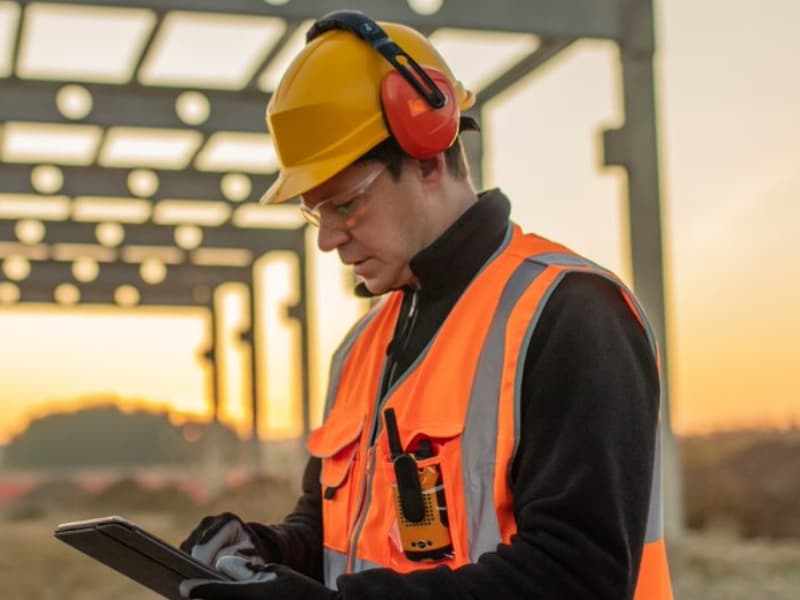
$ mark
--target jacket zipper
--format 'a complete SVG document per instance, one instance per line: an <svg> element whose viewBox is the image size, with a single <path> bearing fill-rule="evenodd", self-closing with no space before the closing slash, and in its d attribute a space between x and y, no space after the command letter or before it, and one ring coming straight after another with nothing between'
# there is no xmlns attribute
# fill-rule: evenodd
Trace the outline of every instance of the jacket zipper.
<svg viewBox="0 0 800 600"><path fill-rule="evenodd" d="M392 384L396 381L398 361L395 357L406 349L416 322L418 312L417 308L418 296L418 292L414 289L411 293L409 309L404 319L401 327L390 343L390 351L386 354L389 354L391 359L391 365L389 374L386 382L381 381L381 389L385 387L387 394ZM374 440L374 436L377 432L377 426L373 431L373 438L371 438L371 444Z"/></svg>
<svg viewBox="0 0 800 600"><path fill-rule="evenodd" d="M371 487L375 468L375 441L380 425L380 418L382 409L389 397L392 386L395 382L396 369L398 362L395 357L396 353L406 348L415 324L418 311L418 290L412 290L409 308L401 327L390 343L390 348L396 344L401 344L399 349L395 348L387 352L390 364L384 364L381 378L379 396L374 415L372 420L365 464L365 476L363 477L355 520L351 529L345 570L348 574L353 572L358 540L368 513L370 502L367 492ZM384 386L383 378L386 374L387 365L389 369L385 395L381 393Z"/></svg>

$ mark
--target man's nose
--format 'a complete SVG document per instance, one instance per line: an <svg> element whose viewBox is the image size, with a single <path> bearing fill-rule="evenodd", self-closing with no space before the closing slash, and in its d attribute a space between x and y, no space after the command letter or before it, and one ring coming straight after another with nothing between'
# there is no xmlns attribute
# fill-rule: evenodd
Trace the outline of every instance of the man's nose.
<svg viewBox="0 0 800 600"><path fill-rule="evenodd" d="M328 252L334 250L344 243L349 239L349 235L346 230L328 225L324 219L319 226L317 237L317 241L319 249L324 252Z"/></svg>

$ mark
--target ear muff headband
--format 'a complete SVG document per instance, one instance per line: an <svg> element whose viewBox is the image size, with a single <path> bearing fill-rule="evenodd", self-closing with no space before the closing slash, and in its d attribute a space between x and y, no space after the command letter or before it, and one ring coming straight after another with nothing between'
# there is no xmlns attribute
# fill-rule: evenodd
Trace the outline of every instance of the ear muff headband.
<svg viewBox="0 0 800 600"><path fill-rule="evenodd" d="M446 96L433 81L429 75L416 61L394 42L377 23L359 11L349 10L342 10L332 12L322 17L313 24L306 34L306 43L310 42L321 34L331 30L344 30L352 33L369 44L385 58L393 67L428 103L432 108L437 109L443 107L446 101Z"/></svg>

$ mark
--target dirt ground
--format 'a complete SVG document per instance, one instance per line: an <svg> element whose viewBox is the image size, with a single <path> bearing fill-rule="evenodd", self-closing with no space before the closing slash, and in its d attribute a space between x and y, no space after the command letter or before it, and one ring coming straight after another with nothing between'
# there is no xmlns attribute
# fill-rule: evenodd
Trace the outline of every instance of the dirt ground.
<svg viewBox="0 0 800 600"><path fill-rule="evenodd" d="M800 598L800 542L755 540L742 540L725 533L702 533L690 532L678 543L670 543L668 548L675 600L787 600Z"/></svg>
<svg viewBox="0 0 800 600"><path fill-rule="evenodd" d="M682 440L687 524L691 527L680 540L667 540L675 600L797 600L800 596L800 482L796 472L800 459L800 429L778 434L736 434ZM264 478L231 488L215 499L199 504L174 486L156 490L125 478L91 495L71 481L49 481L31 490L15 504L0 507L0 599L33 600L154 600L159 597L53 538L52 531L59 522L110 514L122 514L177 546L203 515L231 510L252 521L276 522L290 510L297 496L296 482Z"/></svg>
<svg viewBox="0 0 800 600"><path fill-rule="evenodd" d="M669 548L675 596L679 600L795 600L800 596L800 543L756 541L743 541L721 534L708 533L702 534L690 533L678 543L670 543ZM51 532L55 523L72 518L66 515L51 514L35 519L0 523L3 543L0 553L0 598L23 600L154 600L159 597L54 539ZM134 513L129 516L164 539L178 544L186 532L185 518L175 518L163 513Z"/></svg>

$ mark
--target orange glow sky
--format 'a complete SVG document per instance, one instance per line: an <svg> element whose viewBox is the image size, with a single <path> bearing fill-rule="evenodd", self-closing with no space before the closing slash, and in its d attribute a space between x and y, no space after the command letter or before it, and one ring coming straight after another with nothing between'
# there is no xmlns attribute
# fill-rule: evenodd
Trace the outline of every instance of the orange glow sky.
<svg viewBox="0 0 800 600"><path fill-rule="evenodd" d="M769 11L757 3L674 0L659 3L658 85L668 314L672 420L677 433L736 427L800 423L800 394L794 376L800 351L800 290L795 263L800 256L800 168L800 77L793 58L800 55L796 26L800 21L800 4L793 0L772 0ZM620 200L624 180L615 170L601 170L599 131L622 122L617 86L616 51L612 44L584 41L491 104L484 119L487 186L499 185L512 197L514 218L528 229L560 241L628 277L625 209ZM28 418L84 395L114 394L207 417L207 374L197 355L208 336L200 311L116 310L0 308L0 444L19 430ZM320 328L314 346L313 394L318 408L330 351L364 305L351 298L333 257L316 257L315 299L325 310L314 313ZM279 339L259 364L267 365L272 405L262 433L281 436L297 433L297 376L291 365L294 332L276 319L280 308L274 303L266 308ZM245 391L237 380L245 358L230 332L225 354L229 372L222 414L245 430ZM276 259L265 266L273 283L287 280L292 266ZM226 298L232 328L239 298L234 292ZM267 301L280 304L288 289Z"/></svg>

